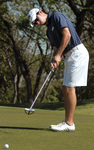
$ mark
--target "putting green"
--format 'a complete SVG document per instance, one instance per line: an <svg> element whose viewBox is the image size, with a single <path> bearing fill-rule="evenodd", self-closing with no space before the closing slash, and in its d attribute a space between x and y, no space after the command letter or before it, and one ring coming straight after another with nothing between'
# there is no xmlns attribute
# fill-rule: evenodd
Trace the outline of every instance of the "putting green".
<svg viewBox="0 0 94 150"><path fill-rule="evenodd" d="M9 144L9 149L12 150L93 150L94 148L94 104L88 104L90 105L81 106L77 107L75 113L74 121L76 126L76 132L53 132L49 130L49 125L52 124L56 124L63 120L64 116L64 110L53 110L55 111L49 110L44 110L36 109L35 113L31 115L26 115L24 112L24 108L12 107L6 107L0 106L0 150L4 150L4 144Z"/></svg>

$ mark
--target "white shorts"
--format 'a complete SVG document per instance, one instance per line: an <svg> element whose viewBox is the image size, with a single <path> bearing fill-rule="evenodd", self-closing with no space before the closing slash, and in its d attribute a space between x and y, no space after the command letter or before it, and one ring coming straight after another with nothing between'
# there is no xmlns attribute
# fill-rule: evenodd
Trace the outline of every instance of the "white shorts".
<svg viewBox="0 0 94 150"><path fill-rule="evenodd" d="M81 44L75 47L71 50L65 54L64 66L65 66L64 72L64 76L63 85L69 87L87 86L88 69L89 57L88 51L87 50L83 44Z"/></svg>

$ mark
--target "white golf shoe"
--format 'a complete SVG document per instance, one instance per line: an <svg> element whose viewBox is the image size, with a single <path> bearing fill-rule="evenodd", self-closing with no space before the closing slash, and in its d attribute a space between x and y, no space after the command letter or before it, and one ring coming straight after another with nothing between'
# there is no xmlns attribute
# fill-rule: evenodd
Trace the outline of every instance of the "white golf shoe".
<svg viewBox="0 0 94 150"><path fill-rule="evenodd" d="M56 125L51 125L50 128L52 131L56 131L59 132L57 131L62 132L74 132L75 130L75 124L73 122L73 125L69 125L64 121Z"/></svg>

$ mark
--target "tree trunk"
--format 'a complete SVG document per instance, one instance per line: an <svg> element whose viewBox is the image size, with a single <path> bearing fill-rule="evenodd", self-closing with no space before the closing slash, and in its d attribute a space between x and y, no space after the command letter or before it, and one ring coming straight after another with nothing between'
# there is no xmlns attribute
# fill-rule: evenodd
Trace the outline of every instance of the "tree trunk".
<svg viewBox="0 0 94 150"><path fill-rule="evenodd" d="M76 24L76 30L79 36L81 36L84 24L85 14L86 14L86 10L84 10L80 11L76 4L77 3L73 0L68 0L69 5L73 11L76 16L77 23Z"/></svg>
<svg viewBox="0 0 94 150"><path fill-rule="evenodd" d="M13 102L14 104L18 101L19 97L18 92L18 83L17 85L18 81L18 75L16 74L14 78L14 98Z"/></svg>
<svg viewBox="0 0 94 150"><path fill-rule="evenodd" d="M79 36L80 37L82 33L84 24L85 14L86 16L86 11L84 10L78 15L80 16L77 16L76 30Z"/></svg>
<svg viewBox="0 0 94 150"><path fill-rule="evenodd" d="M16 63L20 66L21 71L26 82L27 92L27 101L30 102L32 101L32 92L31 81L30 72L27 65L25 60L23 58L21 54L19 45L18 44L14 38L13 34L13 30L11 26L8 21L7 21L3 18L1 18L1 19L6 27L7 28L7 32L6 30L8 36L10 39L12 43L12 46L15 56Z"/></svg>
<svg viewBox="0 0 94 150"><path fill-rule="evenodd" d="M36 82L34 90L33 98L35 98L36 95L38 90L39 85L41 78L42 72L45 65L45 60L43 59L40 67L38 71L37 76Z"/></svg>

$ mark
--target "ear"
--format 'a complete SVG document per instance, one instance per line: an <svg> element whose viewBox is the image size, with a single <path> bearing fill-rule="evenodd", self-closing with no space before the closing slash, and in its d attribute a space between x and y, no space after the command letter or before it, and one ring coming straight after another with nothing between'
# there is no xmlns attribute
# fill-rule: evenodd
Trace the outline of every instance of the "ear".
<svg viewBox="0 0 94 150"><path fill-rule="evenodd" d="M39 12L41 15L43 13L40 9Z"/></svg>

